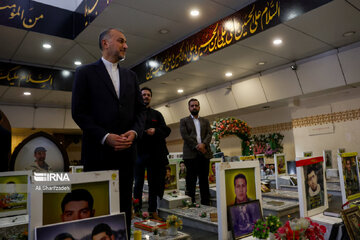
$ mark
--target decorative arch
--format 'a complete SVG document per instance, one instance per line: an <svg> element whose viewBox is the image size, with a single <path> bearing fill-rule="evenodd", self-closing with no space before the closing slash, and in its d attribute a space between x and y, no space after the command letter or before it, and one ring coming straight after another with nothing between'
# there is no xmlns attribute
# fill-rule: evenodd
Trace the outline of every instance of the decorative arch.
<svg viewBox="0 0 360 240"><path fill-rule="evenodd" d="M229 118L223 118L213 122L212 126L211 126L213 134L213 145L215 146L215 150L216 152L220 152L221 151L219 146L220 142L220 139L224 137L225 136L231 135L235 135L236 136L242 140L241 147L242 145L242 154L243 156L247 156L251 155L251 147L250 143L251 129L246 122L243 121L232 117L227 117Z"/></svg>

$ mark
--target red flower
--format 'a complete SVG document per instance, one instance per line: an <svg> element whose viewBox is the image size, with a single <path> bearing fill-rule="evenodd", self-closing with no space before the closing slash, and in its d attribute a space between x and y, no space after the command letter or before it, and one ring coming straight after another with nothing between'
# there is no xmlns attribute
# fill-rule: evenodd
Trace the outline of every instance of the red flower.
<svg viewBox="0 0 360 240"><path fill-rule="evenodd" d="M139 202L139 199L133 199L133 203L136 204L140 203Z"/></svg>

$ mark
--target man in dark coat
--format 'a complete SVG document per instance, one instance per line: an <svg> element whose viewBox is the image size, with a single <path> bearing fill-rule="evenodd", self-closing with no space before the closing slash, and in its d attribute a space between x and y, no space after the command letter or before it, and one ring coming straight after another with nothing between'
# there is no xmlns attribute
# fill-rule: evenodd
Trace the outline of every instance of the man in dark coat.
<svg viewBox="0 0 360 240"><path fill-rule="evenodd" d="M169 136L171 129L166 124L162 114L158 111L151 108L150 104L152 96L152 92L150 88L144 87L141 91L144 103L147 106L145 128L142 138L138 141L138 156L135 167L135 177L134 198L139 200L139 204L135 210L136 211L141 210L142 204L142 196L144 181L145 167L147 170L147 177L149 189L149 203L148 210L152 218L159 220L161 219L157 213L157 197L162 199L164 191L165 179L165 168L168 163L167 155L169 154L166 144L165 138Z"/></svg>
<svg viewBox="0 0 360 240"><path fill-rule="evenodd" d="M124 68L119 68L119 61L124 59L127 48L126 38L122 32L116 29L110 28L100 34L99 39L99 46L102 52L102 58L96 62L76 69L72 98L72 115L74 120L83 131L81 156L85 171L112 170L119 170L120 204L120 211L126 213L128 233L130 233L133 173L134 171L133 167L136 156L136 146L133 141L142 136L145 118L145 109L137 81L137 77L135 73Z"/></svg>
<svg viewBox="0 0 360 240"><path fill-rule="evenodd" d="M183 150L183 159L184 159L187 171L186 178L186 189L187 195L191 197L192 201L195 202L195 190L197 177L199 177L200 192L201 198L201 204L206 205L210 204L209 184L208 180L209 170L209 159L213 157L210 147L210 143L212 136L211 128L208 120L199 116L200 104L197 99L189 99L188 105L191 115L180 120L180 129L181 135L184 141Z"/></svg>

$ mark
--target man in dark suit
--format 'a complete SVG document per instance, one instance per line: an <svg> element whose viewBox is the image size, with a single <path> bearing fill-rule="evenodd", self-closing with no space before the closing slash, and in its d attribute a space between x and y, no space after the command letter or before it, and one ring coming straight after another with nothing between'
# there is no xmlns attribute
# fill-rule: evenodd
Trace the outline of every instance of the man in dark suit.
<svg viewBox="0 0 360 240"><path fill-rule="evenodd" d="M151 108L150 104L152 97L152 92L150 88L144 87L141 90L144 103L147 106L145 128L142 138L139 139L138 146L138 157L135 166L135 177L134 198L139 200L139 204L135 210L137 212L141 211L142 203L142 196L144 181L145 167L147 170L147 177L149 189L149 202L148 209L151 218L158 220L162 220L157 213L157 197L162 199L164 191L165 181L165 168L168 163L167 155L169 154L166 144L166 137L170 135L171 130L166 124L162 114L158 111Z"/></svg>
<svg viewBox="0 0 360 240"><path fill-rule="evenodd" d="M210 144L212 133L209 122L206 118L199 118L200 104L197 99L189 99L188 105L191 115L180 120L180 131L184 141L183 150L183 157L187 169L186 184L187 195L191 197L192 201L195 202L195 190L197 177L199 177L200 192L201 198L201 204L206 205L210 204L209 184L208 180L209 170L209 159L213 156L210 148Z"/></svg>
<svg viewBox="0 0 360 240"><path fill-rule="evenodd" d="M72 115L75 122L79 125L83 132L82 143L82 152L81 156L85 171L111 170L115 169L119 170L120 200L120 211L126 213L128 231L130 232L132 196L133 168L136 155L136 147L134 143L135 139L142 135L145 118L145 106L143 102L137 81L137 77L135 73L129 70L119 67L119 61L124 59L127 48L126 38L122 32L116 29L110 28L100 34L99 39L99 46L102 52L102 58L96 62L76 69L72 98Z"/></svg>

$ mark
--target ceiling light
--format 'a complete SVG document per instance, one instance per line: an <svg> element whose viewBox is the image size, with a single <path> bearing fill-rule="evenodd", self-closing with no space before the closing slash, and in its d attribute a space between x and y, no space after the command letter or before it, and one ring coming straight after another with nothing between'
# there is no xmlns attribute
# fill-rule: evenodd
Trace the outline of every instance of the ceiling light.
<svg viewBox="0 0 360 240"><path fill-rule="evenodd" d="M179 93L183 93L185 91L182 89L178 89L177 92Z"/></svg>
<svg viewBox="0 0 360 240"><path fill-rule="evenodd" d="M194 17L195 17L199 16L200 12L198 11L200 10L194 9L190 11L190 15Z"/></svg>
<svg viewBox="0 0 360 240"><path fill-rule="evenodd" d="M31 94L31 92L24 92L23 94L26 96L30 96Z"/></svg>
<svg viewBox="0 0 360 240"><path fill-rule="evenodd" d="M261 61L256 64L260 66L267 64L266 63L265 61Z"/></svg>
<svg viewBox="0 0 360 240"><path fill-rule="evenodd" d="M351 36L355 34L355 31L348 31L350 32L345 32L343 35L343 37L347 37Z"/></svg>
<svg viewBox="0 0 360 240"><path fill-rule="evenodd" d="M228 20L225 24L225 26L224 26L227 31L233 32L234 30L234 22L232 20Z"/></svg>
<svg viewBox="0 0 360 240"><path fill-rule="evenodd" d="M282 40L280 39L275 39L273 42L274 45L278 45L282 44Z"/></svg>
<svg viewBox="0 0 360 240"><path fill-rule="evenodd" d="M226 73L225 74L226 77L231 77L233 75L232 72L228 72Z"/></svg>
<svg viewBox="0 0 360 240"><path fill-rule="evenodd" d="M44 47L42 48L49 49L52 47L51 44L47 43L44 43L42 46Z"/></svg>
<svg viewBox="0 0 360 240"><path fill-rule="evenodd" d="M64 70L61 72L63 77L67 77L70 76L70 71L66 70Z"/></svg>
<svg viewBox="0 0 360 240"><path fill-rule="evenodd" d="M81 61L75 61L74 64L78 66L82 65Z"/></svg>
<svg viewBox="0 0 360 240"><path fill-rule="evenodd" d="M161 34L165 34L169 33L169 30L164 28L165 29L160 29L159 32Z"/></svg>
<svg viewBox="0 0 360 240"><path fill-rule="evenodd" d="M160 65L159 64L158 62L154 60L150 60L149 62L149 66L153 68L156 68Z"/></svg>

